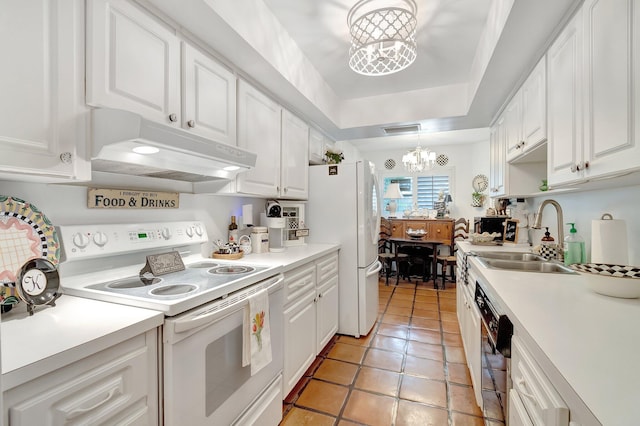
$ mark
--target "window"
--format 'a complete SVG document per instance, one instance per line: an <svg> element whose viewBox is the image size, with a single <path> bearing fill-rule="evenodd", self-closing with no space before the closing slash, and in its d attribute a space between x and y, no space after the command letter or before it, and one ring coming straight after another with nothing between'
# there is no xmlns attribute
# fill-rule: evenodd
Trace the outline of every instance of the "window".
<svg viewBox="0 0 640 426"><path fill-rule="evenodd" d="M399 216L406 210L413 210L415 205L418 209L433 209L441 191L445 194L450 193L450 177L447 173L442 175L397 176L384 177L382 193L384 195L390 183L398 183L402 194L404 198L395 200L397 204L397 211ZM386 207L391 200L383 197L382 201L382 208L386 211Z"/></svg>

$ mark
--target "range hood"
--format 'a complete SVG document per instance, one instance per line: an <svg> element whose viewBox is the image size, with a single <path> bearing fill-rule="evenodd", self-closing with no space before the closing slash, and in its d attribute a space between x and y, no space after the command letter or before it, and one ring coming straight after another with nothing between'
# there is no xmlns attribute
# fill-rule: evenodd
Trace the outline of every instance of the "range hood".
<svg viewBox="0 0 640 426"><path fill-rule="evenodd" d="M187 131L151 121L137 114L122 110L103 108L98 108L91 111L93 148L92 153L92 170L97 171L160 178L191 182L202 182L216 180L230 180L239 173L250 169L255 165L257 154L247 151L193 134Z"/></svg>

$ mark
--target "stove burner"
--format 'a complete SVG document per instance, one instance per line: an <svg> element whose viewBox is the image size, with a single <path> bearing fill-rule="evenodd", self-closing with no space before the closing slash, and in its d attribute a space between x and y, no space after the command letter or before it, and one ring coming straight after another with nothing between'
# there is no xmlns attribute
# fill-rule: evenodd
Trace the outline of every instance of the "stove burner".
<svg viewBox="0 0 640 426"><path fill-rule="evenodd" d="M197 262L187 266L189 268L193 268L191 269L198 268L208 268L217 267L218 265L219 264L211 261L200 261L202 262Z"/></svg>
<svg viewBox="0 0 640 426"><path fill-rule="evenodd" d="M121 289L125 289L142 287L155 284L162 282L162 279L154 277L150 278L141 277L133 277L114 281L106 284L105 286L108 288L117 290Z"/></svg>
<svg viewBox="0 0 640 426"><path fill-rule="evenodd" d="M221 266L210 270L207 272L214 274L223 274L230 275L246 273L251 272L255 270L255 268L247 266L236 266L232 265L230 266Z"/></svg>
<svg viewBox="0 0 640 426"><path fill-rule="evenodd" d="M168 285L159 287L154 289L150 291L150 294L157 296L167 296L180 295L184 294L189 293L197 289L197 286L189 284L178 284L174 285Z"/></svg>

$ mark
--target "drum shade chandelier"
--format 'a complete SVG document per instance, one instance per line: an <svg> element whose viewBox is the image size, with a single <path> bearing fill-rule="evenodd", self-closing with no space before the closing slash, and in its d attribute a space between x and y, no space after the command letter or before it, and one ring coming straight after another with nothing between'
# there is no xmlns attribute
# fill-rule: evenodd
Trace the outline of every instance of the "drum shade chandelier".
<svg viewBox="0 0 640 426"><path fill-rule="evenodd" d="M419 145L415 150L407 152L402 158L403 165L408 172L420 172L431 169L434 167L436 160L436 153L427 148L423 150Z"/></svg>
<svg viewBox="0 0 640 426"><path fill-rule="evenodd" d="M415 0L360 0L350 10L347 18L351 39L351 46L349 52L349 65L357 73L370 76L379 76L391 74L405 69L415 61L417 54L416 36L417 18L417 6Z"/></svg>

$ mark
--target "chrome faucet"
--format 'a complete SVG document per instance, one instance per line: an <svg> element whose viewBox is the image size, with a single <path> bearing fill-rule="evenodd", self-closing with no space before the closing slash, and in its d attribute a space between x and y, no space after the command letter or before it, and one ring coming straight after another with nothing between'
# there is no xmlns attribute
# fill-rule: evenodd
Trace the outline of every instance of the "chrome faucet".
<svg viewBox="0 0 640 426"><path fill-rule="evenodd" d="M563 228L564 225L562 208L558 202L552 199L545 199L540 205L535 215L535 219L532 228L535 229L541 229L542 214L544 207L548 204L552 204L556 209L558 232L558 248L556 256L558 260L563 260L563 245L564 241Z"/></svg>

